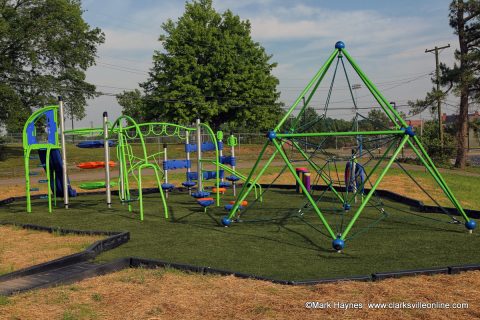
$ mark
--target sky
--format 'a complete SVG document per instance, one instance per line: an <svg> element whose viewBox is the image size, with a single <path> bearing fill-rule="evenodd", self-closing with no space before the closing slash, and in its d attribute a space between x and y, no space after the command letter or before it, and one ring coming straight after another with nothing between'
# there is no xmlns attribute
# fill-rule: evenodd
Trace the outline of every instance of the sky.
<svg viewBox="0 0 480 320"><path fill-rule="evenodd" d="M214 0L214 8L220 12L230 9L242 19L251 21L253 40L260 43L278 64L273 73L280 81L278 89L281 93L281 99L288 107L292 104L305 86L333 51L336 40L345 41L347 50L360 67L387 98L396 103L401 111L408 113L407 101L422 98L432 87L431 78L435 68L435 56L431 53L425 53L425 49L451 44L450 48L441 51L440 61L452 66L454 60L453 55L458 41L448 23L448 7L451 0L418 0L388 1L382 0L342 1L306 0L287 1L283 0ZM87 81L97 85L97 90L106 94L88 101L86 118L75 122L75 127L100 126L103 111L108 111L112 120L121 114L121 108L112 94L139 88L138 84L147 80L154 50L163 49L157 39L162 32L161 25L168 19L177 20L184 12L185 1L171 0L83 0L82 5L86 22L92 27L100 27L105 34L106 41L98 49L97 65L87 70ZM329 106L337 107L336 116L350 119L352 103L344 77L338 75ZM320 110L324 108L327 90L333 75L329 73L310 106ZM370 107L373 101L366 88L362 87L354 91L354 97L360 107ZM456 97L450 97L444 107L445 113L454 113L458 103ZM351 85L361 82L347 66L347 71ZM426 118L430 115L426 112L413 118Z"/></svg>

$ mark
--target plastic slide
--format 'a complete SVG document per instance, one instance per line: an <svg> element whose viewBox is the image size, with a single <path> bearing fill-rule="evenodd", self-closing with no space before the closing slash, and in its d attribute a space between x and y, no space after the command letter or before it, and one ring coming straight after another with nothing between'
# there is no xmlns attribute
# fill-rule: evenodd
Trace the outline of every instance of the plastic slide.
<svg viewBox="0 0 480 320"><path fill-rule="evenodd" d="M51 181L50 186L53 193L56 186L56 194L61 197L63 194L63 166L61 154L59 149L52 149L50 155L50 165ZM40 162L46 171L46 150L38 150L39 158ZM76 197L77 193L76 190L72 189L68 179L68 193L70 197ZM53 172L55 172L55 181L53 178Z"/></svg>

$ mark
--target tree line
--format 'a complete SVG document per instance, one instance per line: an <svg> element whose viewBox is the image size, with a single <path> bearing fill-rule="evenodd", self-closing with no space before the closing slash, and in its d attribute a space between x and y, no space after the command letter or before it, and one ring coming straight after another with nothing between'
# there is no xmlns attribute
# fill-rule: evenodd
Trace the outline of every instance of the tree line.
<svg viewBox="0 0 480 320"><path fill-rule="evenodd" d="M250 22L241 18L229 10L221 13L216 11L211 0L193 0L185 4L185 13L175 21L170 19L162 24L163 33L158 37L159 49L153 52L153 65L146 80L139 84L141 90L124 91L116 97L124 113L142 121L167 121L185 124L191 123L198 117L216 129L260 132L273 128L284 112L278 89L279 80L271 73L277 65L262 45L252 39ZM20 132L24 122L35 107L53 103L58 95L65 96L67 116L77 119L84 119L86 101L98 95L95 85L85 81L85 71L95 63L97 49L106 39L100 28L90 26L83 20L81 0L0 0L0 125L9 132ZM451 67L441 64L440 76L432 81L441 83L441 90L432 89L424 99L411 102L412 112L419 112L428 109L435 113L436 102L452 93L459 98L459 109L455 131L456 155L456 166L464 168L466 160L466 145L469 106L480 103L480 0L453 0L449 9L449 23L459 40L459 48L455 53L455 64ZM331 125L341 126L346 124L338 120ZM325 130L317 126L314 130Z"/></svg>

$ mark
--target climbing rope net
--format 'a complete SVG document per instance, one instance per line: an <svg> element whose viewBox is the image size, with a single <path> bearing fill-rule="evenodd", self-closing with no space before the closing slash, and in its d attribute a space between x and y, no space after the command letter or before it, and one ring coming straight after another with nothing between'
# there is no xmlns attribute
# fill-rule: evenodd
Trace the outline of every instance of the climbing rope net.
<svg viewBox="0 0 480 320"><path fill-rule="evenodd" d="M280 124L273 130L267 136L276 149L263 169L258 172L257 167L265 147L253 169L250 178L256 183L277 154L284 159L284 164L263 191L264 195L276 185L285 181L283 177L290 173L289 182L295 177L298 190L304 193L294 202L298 206L283 210L279 208L272 214L259 217L255 209L256 201L240 212L234 205L228 218L246 222L280 221L283 223L292 218L307 222L304 218L315 212L319 216L326 230L312 226L321 233L334 239L333 245L335 249L342 250L345 240L350 240L372 228L391 215L394 209L419 217L440 222L461 223L450 211L443 207L435 197L398 159L399 153L403 151L409 139L416 139L413 131L375 88L349 56L347 58L353 68L364 82L379 104L376 108L383 109L390 120L384 121L362 115L358 106L344 60L344 47L336 47L339 51L333 54L297 100ZM412 181L416 191L423 192L448 218L427 216L404 208L399 208L382 199L378 186L385 177L387 172L394 163ZM334 119L335 107L332 108L332 98L336 81L340 73L344 73L350 108L342 108L349 110L351 122L347 121L349 128L337 128ZM327 71L336 57L336 62L323 105L314 116L305 117L310 103ZM469 220L449 189L443 181L427 154L416 153L422 160L425 166L434 177L458 211L466 220L467 229L471 230L468 224ZM307 166L311 171L311 180L308 190L293 169L295 165ZM292 118L291 113L303 97L304 105L296 116ZM238 202L242 201L249 192L248 184L241 190ZM417 146L410 145L412 150L422 149L420 142L416 140ZM355 223L356 227L355 232L349 233ZM258 177L253 178L254 171ZM368 213L361 215L364 210Z"/></svg>

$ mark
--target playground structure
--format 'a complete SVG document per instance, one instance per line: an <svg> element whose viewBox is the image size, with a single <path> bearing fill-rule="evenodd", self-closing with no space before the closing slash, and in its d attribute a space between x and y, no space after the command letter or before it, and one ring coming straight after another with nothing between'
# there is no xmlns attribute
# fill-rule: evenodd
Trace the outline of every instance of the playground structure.
<svg viewBox="0 0 480 320"><path fill-rule="evenodd" d="M105 168L105 181L85 183L79 186L88 190L105 188L108 208L111 206L111 187L115 185L110 176L111 161L109 148L116 146L117 166L119 170L118 182L120 202L128 205L129 211L133 211L132 202L138 202L140 219L144 220L143 179L145 169L153 171L165 218L169 217L167 202L168 195L177 187L171 183L169 173L173 170L185 170L185 179L181 184L205 211L212 205L220 206L221 195L231 186L235 196L237 180L245 181L235 201L224 206L229 214L221 219L222 225L229 226L234 221L240 221L240 213L244 214L248 196L254 191L256 202L262 202L262 195L270 188L262 189L259 180L276 157L280 157L285 164L278 176L289 171L294 178L297 186L297 193L301 193L306 202L296 211L300 216L310 211L315 212L332 242L333 248L340 252L345 246L345 241L353 238L351 231L366 207L371 206L379 212L380 218L372 222L372 226L389 215L376 191L394 162L440 207L441 207L396 159L407 145L421 162L465 222L465 226L471 233L477 223L468 217L443 178L412 129L366 76L345 49L343 42L337 42L334 51L308 84L275 128L267 134L267 139L249 175L245 176L236 171L235 147L237 143L233 134L226 141L231 150L231 155L224 155L223 133L214 134L210 127L198 120L193 127L162 122L138 123L130 117L122 116L112 123L108 122L108 114L103 114L103 128L63 130L63 103L38 110L28 119L24 129L24 147L26 178L27 212L31 212L30 192L35 190L30 184L30 162L32 150L38 150L47 178L38 181L50 185L47 195L50 213L52 209L52 193L55 200L63 192L64 204L68 209L69 197L76 197L76 192L68 184L66 160L65 135L102 135L104 139L80 142L77 146L81 148L104 148L103 161L91 161L77 165L86 169ZM336 58L336 65L325 103L324 111L319 121L326 120L337 71L343 68L355 112L353 128L349 131L336 131L328 128L319 132L311 129L316 124L302 123L302 118L318 88ZM380 129L361 130L359 109L353 94L344 60L348 62L388 118L391 124L380 124ZM149 151L145 140L150 137L170 137L182 142L185 148L185 159L170 159L167 144L153 152ZM326 146L333 137L350 140L351 153L342 155L331 154ZM338 205L329 213L320 206L327 192L333 195ZM45 125L47 135L46 142L38 139L36 124ZM261 167L260 164L268 146L274 146L274 151ZM372 152L374 148L381 150L384 146L385 150L377 160ZM300 159L294 159L285 149L289 145ZM450 217L452 223L460 222L446 210L442 211ZM304 162L306 168L294 168L295 162ZM202 141L202 130L206 133L209 141ZM345 165L344 173L339 173L339 165ZM337 219L337 226L333 228L332 219ZM196 163L196 171L192 171L192 162ZM133 192L133 181L137 186L137 191ZM306 97L302 108L298 104Z"/></svg>
<svg viewBox="0 0 480 320"><path fill-rule="evenodd" d="M40 179L37 183L47 183L49 187L47 195L49 212L52 212L52 192L56 203L57 192L64 195L65 202L65 206L68 207L68 196L75 197L77 192L71 188L66 175L66 169L63 165L65 159L61 154L65 155L65 151L60 153L61 148L63 151L64 141L63 135L61 143L58 138L58 110L60 109L61 124L60 125L63 129L63 108L58 106L48 106L35 112L29 117L24 126L23 133L23 143L25 170L25 179L27 208L27 212L31 212L31 192L40 190L32 186L30 177L39 176L39 172L30 170L30 160L35 159L40 159L39 167L44 168L46 173L46 179ZM38 124L43 121L46 129L46 137L43 137L37 130ZM38 157L32 156L32 151L38 151ZM62 102L60 98L60 106L62 106Z"/></svg>
<svg viewBox="0 0 480 320"><path fill-rule="evenodd" d="M228 215L221 220L226 227L241 216L238 209L251 191L254 184L258 182L267 169L278 156L282 159L285 165L279 176L285 171L290 172L306 199L306 203L297 211L300 216L311 210L317 214L335 250L340 251L345 248L345 241L351 238L350 232L368 204L376 208L381 217L373 222L372 226L388 215L380 199L377 204L370 204L376 197L376 190L393 164L397 163L422 191L427 192L422 187L396 159L404 147L408 145L465 221L465 227L471 232L476 226L476 222L468 217L413 130L390 103L367 77L346 50L344 42L338 41L333 52L303 90L276 127L267 133L266 141L249 175ZM340 131L329 128L328 132L308 131L316 124L302 123L303 117L325 76L336 59L336 64L325 102L324 112L319 121L326 120L338 68L343 69L354 112L354 127L349 131ZM380 124L381 129L359 131L359 117L361 117L348 75L344 60L348 62L392 124ZM325 190L319 195L314 194L296 171L293 163L299 161L306 163L317 176L314 184L323 184ZM351 156L342 156L332 155L325 146L326 142L332 138L354 139ZM328 218L320 205L326 192L331 193L336 200L337 205ZM380 144L387 149L379 159L375 159L371 146ZM338 171L339 159L346 163L343 182ZM291 146L300 159L293 159L287 155L286 146ZM273 154L264 160L263 158L268 146L275 147ZM330 219L336 218L339 222L334 231ZM453 223L460 223L457 219L444 210ZM367 174L367 166L376 162ZM312 142L306 142L306 138L310 138ZM303 99L303 106L299 105ZM369 186L369 191L364 187ZM427 193L431 199L435 200Z"/></svg>
<svg viewBox="0 0 480 320"><path fill-rule="evenodd" d="M111 187L119 185L119 200L128 206L129 211L133 210L132 203L138 201L140 220L144 220L143 187L142 177L146 169L152 170L158 187L165 218L169 217L167 202L168 194L177 187L169 182L169 172L173 170L185 169L185 180L182 185L204 210L211 205L220 206L220 197L231 185L234 195L237 181L247 178L235 170L236 162L235 154L236 138L231 134L227 141L231 154L227 156L223 154L223 132L218 132L216 136L211 128L198 120L193 127L161 122L138 123L130 117L122 116L112 123L108 122L108 113L103 113L103 128L84 128L72 130L62 130L63 121L58 121L57 112L64 113L61 98L59 106L51 106L37 110L28 120L24 129L24 147L27 193L27 212L31 212L31 191L40 191L30 187L30 162L32 150L38 150L48 179L39 180L50 185L47 195L49 206L49 212L52 212L52 197L56 204L57 192L62 194L64 185L63 176L67 182L68 189L67 198L64 194L64 205L68 209L68 196L73 197L77 195L68 183L66 165L65 135L90 135L103 136L102 140L81 141L76 146L80 148L104 149L103 161L90 161L78 163L77 167L81 169L92 169L105 168L105 181L84 182L78 186L86 190L105 189L108 207L111 207ZM162 137L175 138L184 144L185 160L168 159L167 143L163 145L163 150L149 152L146 141L150 137ZM47 141L38 141L42 134L39 123L43 125L42 119L46 119ZM118 165L119 170L118 183L111 181L111 168ZM117 164L110 159L110 147L116 147ZM196 171L192 171L191 153L196 153ZM131 185L133 180L137 185L137 194L133 197ZM257 183L254 187L256 194L261 193L261 186ZM202 131L206 132L209 141L202 141ZM215 199L209 197L211 193L215 193ZM62 143L58 142L60 134Z"/></svg>

